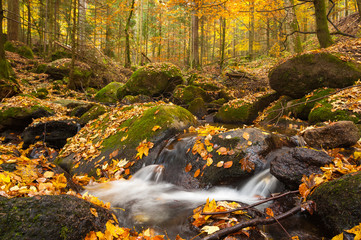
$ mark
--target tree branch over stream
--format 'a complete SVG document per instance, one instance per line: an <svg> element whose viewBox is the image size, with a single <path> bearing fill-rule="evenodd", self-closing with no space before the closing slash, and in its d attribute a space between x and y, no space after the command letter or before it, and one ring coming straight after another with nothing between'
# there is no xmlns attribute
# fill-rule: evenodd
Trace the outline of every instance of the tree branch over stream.
<svg viewBox="0 0 361 240"><path fill-rule="evenodd" d="M286 212L274 217L266 219L262 218L258 218L245 222L240 223L235 225L231 227L225 228L205 237L201 240L217 240L222 238L228 235L239 231L244 228L253 226L262 225L267 225L272 224L280 220L284 219L297 213L303 211L301 210L305 208L303 207L309 203L310 202L305 202L305 203L298 205Z"/></svg>

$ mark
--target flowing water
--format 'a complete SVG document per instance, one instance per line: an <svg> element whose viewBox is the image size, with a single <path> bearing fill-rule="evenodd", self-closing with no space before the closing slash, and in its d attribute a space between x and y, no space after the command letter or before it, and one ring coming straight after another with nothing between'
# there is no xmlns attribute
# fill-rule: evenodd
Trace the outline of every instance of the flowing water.
<svg viewBox="0 0 361 240"><path fill-rule="evenodd" d="M182 233L182 236L188 232L190 237L193 234L189 228L189 219L194 208L206 202L207 198L218 200L228 200L246 203L253 203L257 201L259 197L266 197L277 190L279 184L278 180L269 173L269 169L266 169L250 178L247 182L238 188L224 187L217 187L206 190L186 190L163 180L164 167L161 165L150 165L141 169L129 180L120 180L87 187L88 192L109 203L117 210L121 226L134 227L132 226L147 227L152 227L165 230L172 240L177 233Z"/></svg>

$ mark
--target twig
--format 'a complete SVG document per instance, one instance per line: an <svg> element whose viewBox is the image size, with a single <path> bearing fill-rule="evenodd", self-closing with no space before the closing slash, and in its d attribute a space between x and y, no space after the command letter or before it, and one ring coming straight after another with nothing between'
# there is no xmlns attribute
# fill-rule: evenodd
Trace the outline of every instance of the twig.
<svg viewBox="0 0 361 240"><path fill-rule="evenodd" d="M276 222L277 220L281 220L288 217L293 215L302 210L302 207L303 206L299 205L286 212L279 215L275 217L267 219L262 218L258 218L245 222L240 223L228 228L223 229L203 238L202 240L217 240L228 235L232 233L234 233L246 227L261 225L268 225Z"/></svg>
<svg viewBox="0 0 361 240"><path fill-rule="evenodd" d="M266 199L256 203L246 206L230 210L226 211L218 212L204 212L200 214L202 215L218 215L222 214L231 213L237 211L248 209L262 204L267 202L270 201L281 198L290 194L294 194L299 192L298 190L294 190L294 191L287 192L273 197L270 197Z"/></svg>

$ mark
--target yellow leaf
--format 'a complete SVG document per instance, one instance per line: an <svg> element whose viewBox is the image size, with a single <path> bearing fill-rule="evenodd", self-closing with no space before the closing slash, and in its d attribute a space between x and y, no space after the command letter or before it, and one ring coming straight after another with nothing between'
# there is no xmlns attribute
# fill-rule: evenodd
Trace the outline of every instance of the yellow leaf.
<svg viewBox="0 0 361 240"><path fill-rule="evenodd" d="M121 138L121 141L125 141L128 137L128 135L124 136Z"/></svg>
<svg viewBox="0 0 361 240"><path fill-rule="evenodd" d="M45 178L52 178L54 176L54 172L50 171L47 171L43 174Z"/></svg>
<svg viewBox="0 0 361 240"><path fill-rule="evenodd" d="M136 149L138 152L136 156L137 159L142 159L143 155L148 156L149 152L149 149L153 147L155 145L151 142L147 142L146 139L142 141Z"/></svg>
<svg viewBox="0 0 361 240"><path fill-rule="evenodd" d="M220 230L221 229L217 226L205 226L201 229L201 231L206 233L209 234L207 235L212 234Z"/></svg>
<svg viewBox="0 0 361 240"><path fill-rule="evenodd" d="M360 224L356 226L349 230L346 230L346 232L355 234L356 236L355 235L354 240L361 240L361 222Z"/></svg>
<svg viewBox="0 0 361 240"><path fill-rule="evenodd" d="M0 181L6 183L10 183L11 179L10 180L10 175L2 173L0 173Z"/></svg>
<svg viewBox="0 0 361 240"><path fill-rule="evenodd" d="M158 125L157 125L153 127L152 130L153 131L158 131L156 130L160 129L162 128Z"/></svg>
<svg viewBox="0 0 361 240"><path fill-rule="evenodd" d="M207 163L206 164L207 166L211 166L213 162L213 159L209 157L207 159Z"/></svg>
<svg viewBox="0 0 361 240"><path fill-rule="evenodd" d="M95 208L90 208L90 212L96 217L98 217L98 214Z"/></svg>
<svg viewBox="0 0 361 240"><path fill-rule="evenodd" d="M332 240L343 240L343 233L342 233L338 235L333 237Z"/></svg>
<svg viewBox="0 0 361 240"><path fill-rule="evenodd" d="M245 132L243 133L243 137L245 140L249 140L250 135L248 134L250 133Z"/></svg>

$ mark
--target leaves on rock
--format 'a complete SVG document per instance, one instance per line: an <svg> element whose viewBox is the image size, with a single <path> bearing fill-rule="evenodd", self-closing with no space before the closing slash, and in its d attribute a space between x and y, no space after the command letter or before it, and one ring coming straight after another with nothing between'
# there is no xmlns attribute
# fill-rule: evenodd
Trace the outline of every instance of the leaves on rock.
<svg viewBox="0 0 361 240"><path fill-rule="evenodd" d="M140 143L136 149L139 152L136 154L136 158L138 159L142 159L143 155L148 156L149 152L149 148L150 149L155 145L151 142L147 142L146 138L145 140L144 140Z"/></svg>

